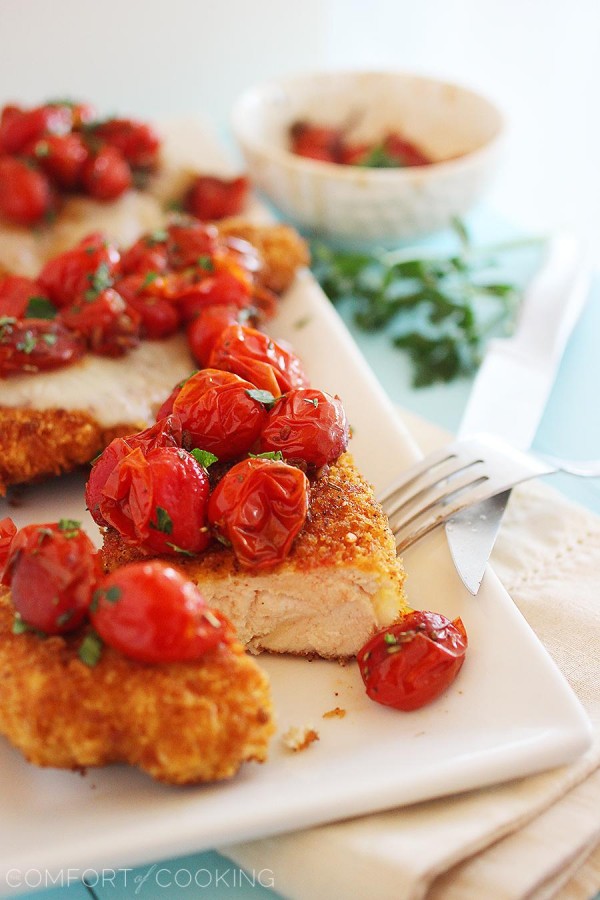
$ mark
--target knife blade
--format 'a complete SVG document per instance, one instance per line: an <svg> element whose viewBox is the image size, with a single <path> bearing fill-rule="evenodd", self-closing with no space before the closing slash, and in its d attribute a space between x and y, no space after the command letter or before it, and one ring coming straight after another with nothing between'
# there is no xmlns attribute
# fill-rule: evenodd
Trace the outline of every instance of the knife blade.
<svg viewBox="0 0 600 900"><path fill-rule="evenodd" d="M532 444L548 399L565 346L583 307L590 283L590 267L578 242L569 234L558 234L549 241L542 267L533 279L524 296L516 329L512 338L491 340L477 375L457 434L459 438L485 432L500 436L519 449L528 449ZM446 525L446 534L453 560L461 580L472 594L477 594L511 493L506 491L453 517Z"/></svg>

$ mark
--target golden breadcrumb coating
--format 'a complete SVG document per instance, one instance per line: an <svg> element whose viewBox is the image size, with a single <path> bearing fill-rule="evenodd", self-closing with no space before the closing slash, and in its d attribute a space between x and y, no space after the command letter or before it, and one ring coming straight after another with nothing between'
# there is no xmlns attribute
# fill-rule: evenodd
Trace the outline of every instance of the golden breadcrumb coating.
<svg viewBox="0 0 600 900"><path fill-rule="evenodd" d="M61 409L40 410L5 407L0 406L0 496L4 495L10 485L31 482L71 471L93 459L114 437L132 433L136 429L130 425L117 426L105 430L86 413Z"/></svg>
<svg viewBox="0 0 600 900"><path fill-rule="evenodd" d="M265 761L269 740L274 731L268 679L238 642L222 644L196 662L147 665L129 659L107 647L93 669L81 662L76 654L83 634L42 638L32 633L12 634L13 610L8 591L0 588L0 731L32 762L40 766L73 769L124 762L138 767L160 781L179 785L231 778L245 761Z"/></svg>

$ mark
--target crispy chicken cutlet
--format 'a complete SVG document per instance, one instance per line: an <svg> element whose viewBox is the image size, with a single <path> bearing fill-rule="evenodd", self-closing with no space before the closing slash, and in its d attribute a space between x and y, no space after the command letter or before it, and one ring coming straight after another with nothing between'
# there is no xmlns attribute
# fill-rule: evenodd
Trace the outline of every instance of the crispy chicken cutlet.
<svg viewBox="0 0 600 900"><path fill-rule="evenodd" d="M47 372L18 374L2 380L0 396L0 497L11 485L34 481L69 471L94 458L114 436L138 431L153 422L158 409L173 385L187 377L197 366L184 335L180 333L161 340L144 340L124 356L112 358L89 353L70 365ZM289 287L298 268L308 260L306 245L293 229L277 225L248 226L238 219L222 226L226 234L254 240L264 266L257 276L262 287L280 293Z"/></svg>
<svg viewBox="0 0 600 900"><path fill-rule="evenodd" d="M222 643L195 662L150 665L136 662L107 647L93 669L81 662L77 653L83 637L80 632L43 639L33 633L13 634L14 611L7 589L0 588L0 730L31 762L40 766L73 769L124 762L140 768L159 781L175 784L190 784L231 778L245 761L265 761L269 739L274 731L268 679L238 642Z"/></svg>
<svg viewBox="0 0 600 900"><path fill-rule="evenodd" d="M252 653L265 651L331 658L351 658L377 629L388 625L409 609L403 591L405 575L387 519L373 495L372 489L357 470L350 455L346 453L312 487L309 519L297 538L287 559L266 571L252 571L239 566L230 550L218 545L193 559L171 557L170 562L198 585L209 606L221 612L232 622L240 639ZM140 550L126 545L116 531L108 529L104 537L103 553L105 565L110 569L142 557Z"/></svg>

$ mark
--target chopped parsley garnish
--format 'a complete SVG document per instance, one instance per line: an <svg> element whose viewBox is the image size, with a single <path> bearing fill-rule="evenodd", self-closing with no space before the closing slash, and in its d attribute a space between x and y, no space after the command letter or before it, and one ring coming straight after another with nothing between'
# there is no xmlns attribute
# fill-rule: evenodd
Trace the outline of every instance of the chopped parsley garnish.
<svg viewBox="0 0 600 900"><path fill-rule="evenodd" d="M198 257L197 264L200 268L210 272L214 271L214 264L212 258L208 255L202 255Z"/></svg>
<svg viewBox="0 0 600 900"><path fill-rule="evenodd" d="M160 277L158 272L154 271L149 271L145 276L141 285L141 289L147 287L155 281Z"/></svg>
<svg viewBox="0 0 600 900"><path fill-rule="evenodd" d="M41 296L31 296L28 301L25 313L25 318L50 319L54 319L57 314L57 310L53 303L48 298Z"/></svg>
<svg viewBox="0 0 600 900"><path fill-rule="evenodd" d="M510 332L520 300L520 288L498 278L497 270L503 254L509 251L541 243L537 240L520 240L489 247L474 247L462 222L454 222L454 229L458 248L436 256L408 250L363 252L338 251L322 244L313 245L313 272L330 300L346 315L350 314L355 325L365 332L387 332L393 345L407 354L412 365L413 386L420 387L474 374L480 362L486 342L492 335Z"/></svg>
<svg viewBox="0 0 600 900"><path fill-rule="evenodd" d="M27 355L31 354L38 344L32 331L26 330L23 334L22 340L16 344L16 349L17 349Z"/></svg>
<svg viewBox="0 0 600 900"><path fill-rule="evenodd" d="M156 522L150 522L150 527L166 534L171 534L173 530L173 522L169 514L164 508L157 506L156 509Z"/></svg>
<svg viewBox="0 0 600 900"><path fill-rule="evenodd" d="M113 285L114 280L111 274L109 266L106 262L101 262L95 271L87 276L91 286L84 294L86 301L92 301L96 299L100 293L109 288Z"/></svg>
<svg viewBox="0 0 600 900"><path fill-rule="evenodd" d="M116 603L122 598L122 591L120 587L114 585L106 589L104 588L99 588L93 593L92 600L89 607L91 612L96 612L100 602L103 599L110 603Z"/></svg>
<svg viewBox="0 0 600 900"><path fill-rule="evenodd" d="M196 555L190 551L170 542L166 542L166 545L178 554L190 557L194 557Z"/></svg>
<svg viewBox="0 0 600 900"><path fill-rule="evenodd" d="M375 146L359 161L358 165L362 167L377 168L396 168L404 166L403 162L398 156L392 155L386 150L384 144L380 144Z"/></svg>
<svg viewBox="0 0 600 900"><path fill-rule="evenodd" d="M213 464L218 461L218 457L210 451L203 450L199 448L194 448L191 452L191 454L194 458L203 468L208 469Z"/></svg>
<svg viewBox="0 0 600 900"><path fill-rule="evenodd" d="M266 409L270 409L276 404L276 399L272 393L268 391L259 389L248 389L245 393L251 398L265 406Z"/></svg>
<svg viewBox="0 0 600 900"><path fill-rule="evenodd" d="M65 537L70 539L78 535L81 528L81 522L73 519L61 518L58 523L59 530L62 531Z"/></svg>
<svg viewBox="0 0 600 900"><path fill-rule="evenodd" d="M262 453L256 454L249 453L249 458L264 459L275 461L283 461L284 457L282 451L279 450L275 451L266 451Z"/></svg>
<svg viewBox="0 0 600 900"><path fill-rule="evenodd" d="M158 244L166 242L168 238L168 232L164 229L157 229L152 232L146 236L145 241L146 246L152 247Z"/></svg>
<svg viewBox="0 0 600 900"><path fill-rule="evenodd" d="M47 346L53 346L57 343L58 337L56 334L51 333L47 333L42 335L41 334L41 338Z"/></svg>
<svg viewBox="0 0 600 900"><path fill-rule="evenodd" d="M99 661L101 657L103 648L103 643L99 635L92 631L86 635L79 648L78 653L79 659L86 665L93 668Z"/></svg>
<svg viewBox="0 0 600 900"><path fill-rule="evenodd" d="M306 402L312 405L315 409L318 408L319 403L318 398L314 397L316 398L304 398L304 402Z"/></svg>

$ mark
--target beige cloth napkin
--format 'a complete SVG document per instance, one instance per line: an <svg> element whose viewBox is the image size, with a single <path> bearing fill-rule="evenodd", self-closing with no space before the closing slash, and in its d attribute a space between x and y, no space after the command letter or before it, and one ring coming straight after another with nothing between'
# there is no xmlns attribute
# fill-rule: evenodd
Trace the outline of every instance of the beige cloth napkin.
<svg viewBox="0 0 600 900"><path fill-rule="evenodd" d="M569 766L496 787L223 849L237 864L249 869L269 868L273 872L276 890L291 900L368 897L372 900L504 900L561 898L567 900L589 900L600 886L600 519L543 484L535 482L514 490L493 557L494 567L518 607L555 660L589 714L594 730L593 744L586 754Z"/></svg>

